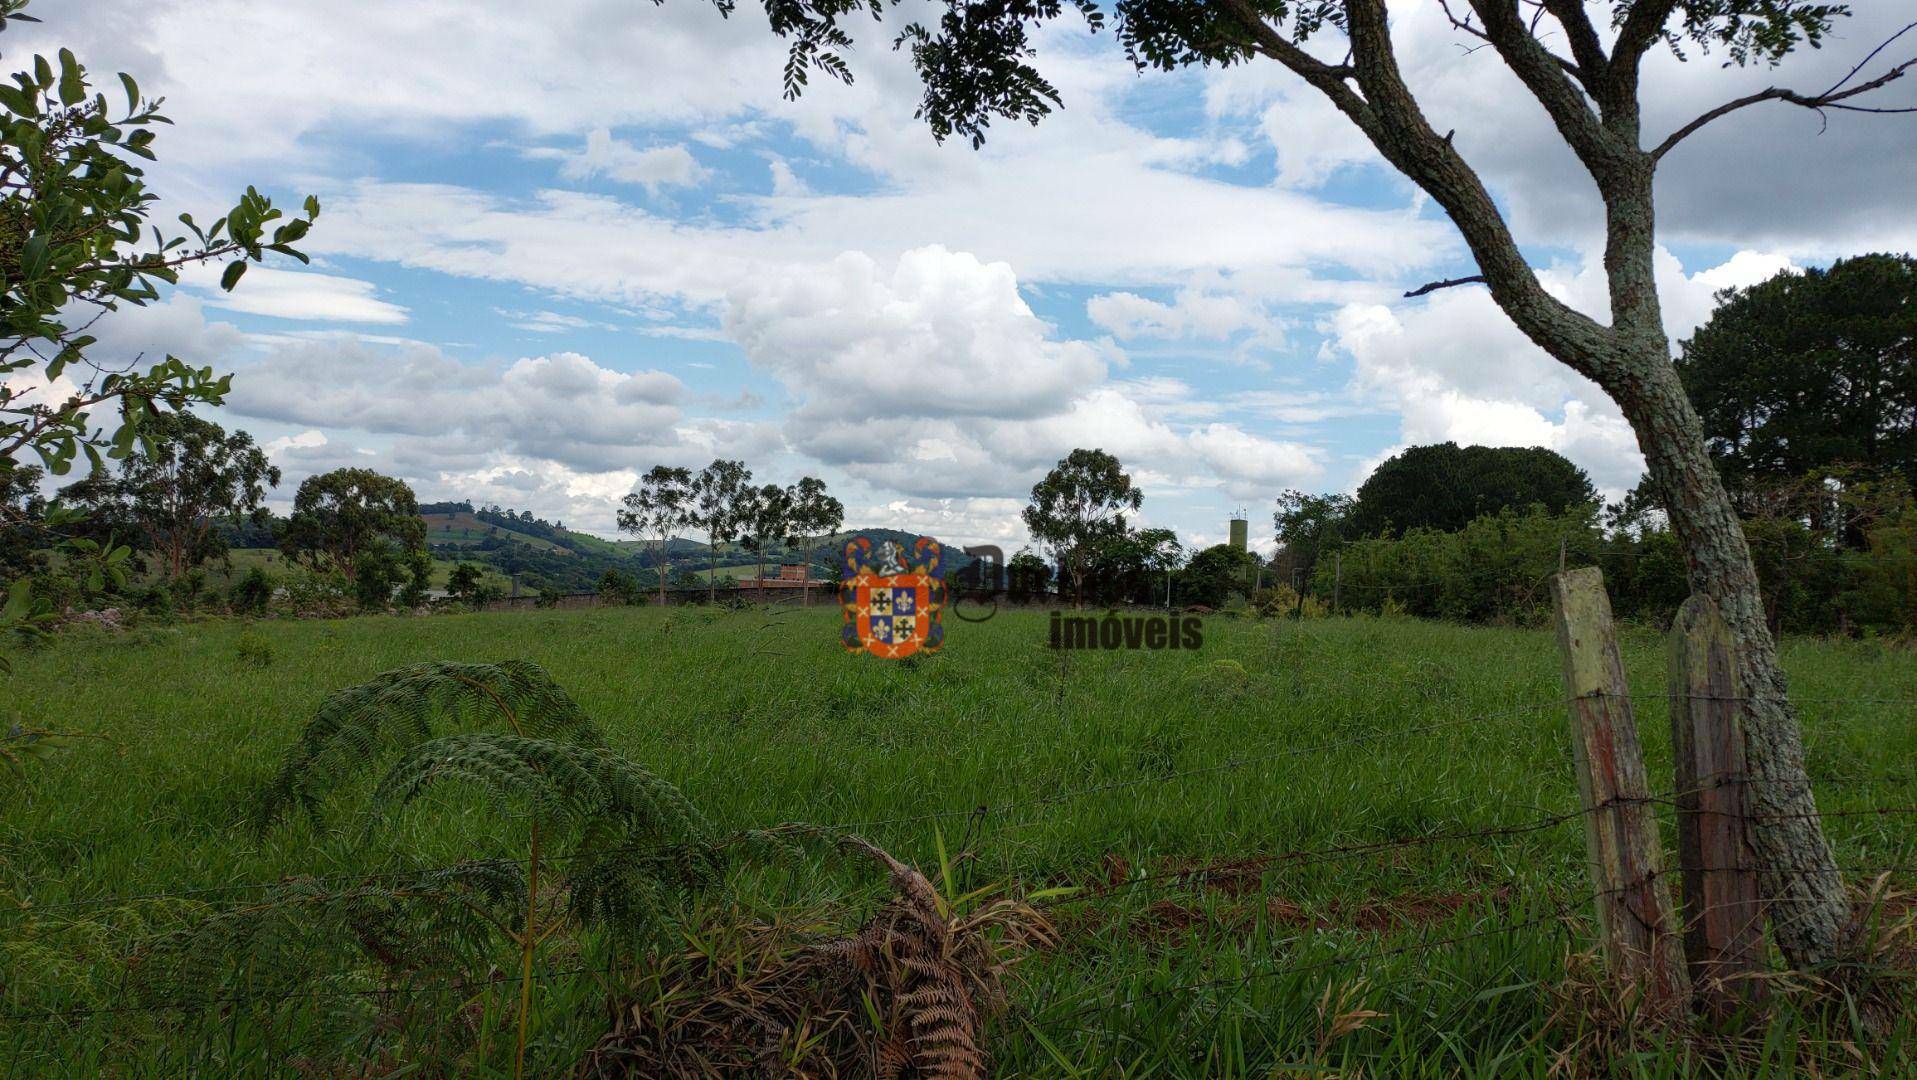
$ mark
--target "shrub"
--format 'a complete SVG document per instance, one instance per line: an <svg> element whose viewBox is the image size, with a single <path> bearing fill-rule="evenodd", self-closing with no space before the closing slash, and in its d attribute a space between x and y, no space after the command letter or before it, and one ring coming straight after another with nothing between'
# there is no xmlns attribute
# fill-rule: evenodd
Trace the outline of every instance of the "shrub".
<svg viewBox="0 0 1917 1080"><path fill-rule="evenodd" d="M246 615L262 615L266 613L275 591L272 580L260 566L253 566L243 578L234 585L229 595L229 606L236 613Z"/></svg>

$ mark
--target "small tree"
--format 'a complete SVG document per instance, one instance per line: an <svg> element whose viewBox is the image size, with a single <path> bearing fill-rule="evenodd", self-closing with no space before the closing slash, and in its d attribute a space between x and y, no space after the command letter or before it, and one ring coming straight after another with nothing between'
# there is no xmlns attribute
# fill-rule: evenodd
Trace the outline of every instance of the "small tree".
<svg viewBox="0 0 1917 1080"><path fill-rule="evenodd" d="M1251 575L1256 571L1257 561L1253 555L1229 544L1220 544L1203 550L1194 555L1183 571L1180 590L1187 602L1218 608L1232 595L1248 595L1251 591Z"/></svg>
<svg viewBox="0 0 1917 1080"><path fill-rule="evenodd" d="M407 552L424 547L425 529L412 489L402 481L367 469L347 468L307 478L298 489L282 546L290 558L302 559L315 568L330 566L355 582L363 562L389 544Z"/></svg>
<svg viewBox="0 0 1917 1080"><path fill-rule="evenodd" d="M1100 449L1075 449L1032 488L1031 502L1022 514L1027 530L1071 579L1075 606L1082 606L1085 574L1101 545L1126 533L1125 511L1139 509L1143 498L1116 458Z"/></svg>
<svg viewBox="0 0 1917 1080"><path fill-rule="evenodd" d="M245 431L226 432L221 426L187 413L159 413L147 419L143 426L148 436L120 461L117 477L102 472L64 492L92 515L134 522L160 560L166 578L177 580L207 559L219 557L226 547L218 525L267 518L262 504L267 487L277 487L281 476Z"/></svg>
<svg viewBox="0 0 1917 1080"><path fill-rule="evenodd" d="M634 604L640 599L641 587L639 580L629 573L617 567L610 567L603 572L597 583L597 590L599 594L621 604Z"/></svg>
<svg viewBox="0 0 1917 1080"><path fill-rule="evenodd" d="M619 528L643 539L653 540L661 604L665 604L669 567L670 542L678 532L692 524L692 474L685 468L659 465L652 468L640 479L638 487L626 496L616 518Z"/></svg>
<svg viewBox="0 0 1917 1080"><path fill-rule="evenodd" d="M692 503L691 523L706 531L709 550L708 601L716 601L716 561L719 544L736 540L743 526L752 496L749 484L752 474L743 463L735 460L718 459L694 476L691 483Z"/></svg>
<svg viewBox="0 0 1917 1080"><path fill-rule="evenodd" d="M470 562L460 562L449 572L448 585L448 592L455 600L472 605L476 610L483 606L485 599L484 577L482 568Z"/></svg>
<svg viewBox="0 0 1917 1080"><path fill-rule="evenodd" d="M1008 596L1015 603L1025 603L1044 594L1050 585L1053 570L1044 559L1026 548L1013 555L1006 565Z"/></svg>
<svg viewBox="0 0 1917 1080"><path fill-rule="evenodd" d="M1346 536L1353 504L1351 497L1343 494L1310 495L1296 490L1287 490L1277 498L1273 518L1277 541L1281 548L1290 553L1303 581L1310 580L1319 557L1336 549Z"/></svg>
<svg viewBox="0 0 1917 1080"><path fill-rule="evenodd" d="M790 491L791 511L790 527L793 540L802 546L804 553L802 576L803 603L809 605L811 572L815 544L819 539L834 533L843 525L844 507L838 499L829 495L823 481L813 477L803 477Z"/></svg>

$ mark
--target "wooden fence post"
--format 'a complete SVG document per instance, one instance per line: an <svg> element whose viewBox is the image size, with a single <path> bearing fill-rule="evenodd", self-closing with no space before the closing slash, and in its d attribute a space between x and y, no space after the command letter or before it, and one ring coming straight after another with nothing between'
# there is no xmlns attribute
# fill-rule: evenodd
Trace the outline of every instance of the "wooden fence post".
<svg viewBox="0 0 1917 1080"><path fill-rule="evenodd" d="M1745 833L1747 799L1744 744L1740 725L1740 686L1730 632L1714 600L1702 594L1691 596L1680 608L1669 638L1669 692L1678 807L1678 851L1683 883L1684 945L1693 985L1704 1010L1720 1019L1763 997L1763 980L1752 976L1764 970L1763 913L1754 858Z"/></svg>
<svg viewBox="0 0 1917 1080"><path fill-rule="evenodd" d="M1341 614L1342 550L1334 552L1334 580L1333 603L1333 614Z"/></svg>
<svg viewBox="0 0 1917 1080"><path fill-rule="evenodd" d="M1602 944L1611 972L1644 995L1644 1003L1655 1012L1677 1015L1687 1009L1689 995L1681 938L1676 932L1670 890L1660 871L1660 845L1628 688L1600 569L1589 566L1555 575L1553 589L1581 803Z"/></svg>

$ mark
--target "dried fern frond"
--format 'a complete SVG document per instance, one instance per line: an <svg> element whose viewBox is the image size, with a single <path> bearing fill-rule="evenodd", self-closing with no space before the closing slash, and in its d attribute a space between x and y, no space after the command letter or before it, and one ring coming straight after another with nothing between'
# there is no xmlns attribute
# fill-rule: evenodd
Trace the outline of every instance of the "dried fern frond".
<svg viewBox="0 0 1917 1080"><path fill-rule="evenodd" d="M1004 898L979 905L959 916L925 876L869 842L853 837L840 840L844 847L885 866L895 895L851 935L805 944L800 922L741 928L736 920L706 930L694 949L645 968L629 1000L614 1008L614 1028L579 1066L581 1076L704 1077L722 1075L878 1076L976 1080L987 1075L982 1023L1002 1005L1004 977L1024 949L1056 940L1048 922L1033 908Z"/></svg>

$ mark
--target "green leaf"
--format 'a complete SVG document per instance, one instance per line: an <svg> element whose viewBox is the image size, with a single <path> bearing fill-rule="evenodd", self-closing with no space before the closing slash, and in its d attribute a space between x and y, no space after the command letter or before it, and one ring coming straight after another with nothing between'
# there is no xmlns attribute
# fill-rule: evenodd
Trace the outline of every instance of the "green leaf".
<svg viewBox="0 0 1917 1080"><path fill-rule="evenodd" d="M37 109L32 99L27 93L12 85L0 84L0 105L4 105L8 110L22 117L31 119L37 116Z"/></svg>
<svg viewBox="0 0 1917 1080"><path fill-rule="evenodd" d="M312 195L308 195L304 202L304 210L308 219L317 218L320 212L320 203L317 196Z"/></svg>
<svg viewBox="0 0 1917 1080"><path fill-rule="evenodd" d="M21 247L21 269L22 277L28 279L38 278L45 272L48 262L48 240L43 234L35 234L27 239Z"/></svg>
<svg viewBox="0 0 1917 1080"><path fill-rule="evenodd" d="M38 86L43 89L51 86L55 80L51 65L44 56L36 55L34 59L34 79Z"/></svg>
<svg viewBox="0 0 1917 1080"><path fill-rule="evenodd" d="M231 291L237 284L247 269L248 264L244 259L230 263L222 275L221 288L225 291Z"/></svg>
<svg viewBox="0 0 1917 1080"><path fill-rule="evenodd" d="M81 68L71 51L63 48L59 53L61 68L59 92L62 104L69 107L80 103L86 96L85 84Z"/></svg>
<svg viewBox="0 0 1917 1080"><path fill-rule="evenodd" d="M127 95L129 112L136 110L138 106L139 98L138 86L132 76L123 72L118 74Z"/></svg>

